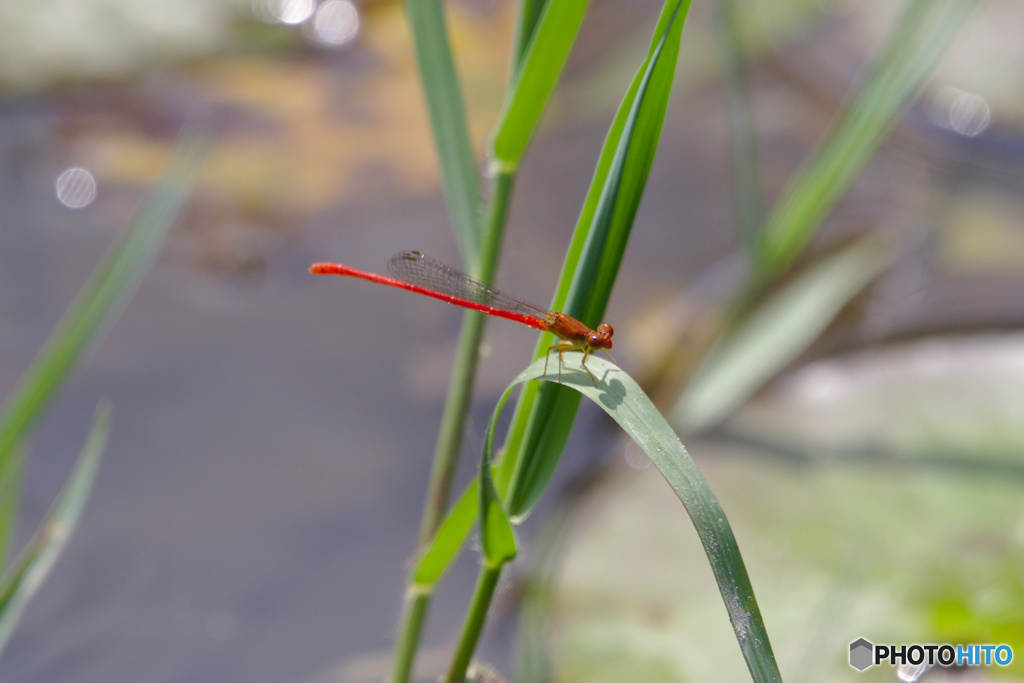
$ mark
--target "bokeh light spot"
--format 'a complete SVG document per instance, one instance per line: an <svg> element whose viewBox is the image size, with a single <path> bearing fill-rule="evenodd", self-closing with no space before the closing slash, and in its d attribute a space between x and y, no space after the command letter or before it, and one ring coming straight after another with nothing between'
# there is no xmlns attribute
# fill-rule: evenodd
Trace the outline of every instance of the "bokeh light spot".
<svg viewBox="0 0 1024 683"><path fill-rule="evenodd" d="M962 93L952 104L949 111L950 126L960 134L973 137L981 133L988 127L990 120L990 108L986 100L978 95L970 93Z"/></svg>
<svg viewBox="0 0 1024 683"><path fill-rule="evenodd" d="M97 185L94 177L88 170L78 167L74 167L66 170L59 175L56 182L56 193L59 201L69 208L79 209L89 205L95 200L97 192Z"/></svg>
<svg viewBox="0 0 1024 683"><path fill-rule="evenodd" d="M983 97L952 86L945 86L933 98L929 112L930 118L939 126L969 137L977 136L990 126L991 112L989 104Z"/></svg>
<svg viewBox="0 0 1024 683"><path fill-rule="evenodd" d="M354 4L348 0L328 0L318 8L311 23L307 25L308 30L307 35L315 43L329 47L337 47L348 43L355 38L359 30L360 22L358 10Z"/></svg>
<svg viewBox="0 0 1024 683"><path fill-rule="evenodd" d="M259 19L268 23L279 23L293 25L301 24L313 15L316 8L315 0L253 0L253 12Z"/></svg>

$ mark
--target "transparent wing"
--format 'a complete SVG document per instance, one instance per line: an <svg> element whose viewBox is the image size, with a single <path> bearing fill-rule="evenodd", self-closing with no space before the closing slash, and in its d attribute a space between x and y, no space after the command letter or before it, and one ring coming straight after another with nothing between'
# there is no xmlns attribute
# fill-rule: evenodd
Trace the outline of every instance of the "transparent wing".
<svg viewBox="0 0 1024 683"><path fill-rule="evenodd" d="M491 287L473 278L461 271L415 251L407 251L395 255L388 263L388 270L393 277L407 283L430 289L487 306L518 314L544 319L549 314L548 310Z"/></svg>

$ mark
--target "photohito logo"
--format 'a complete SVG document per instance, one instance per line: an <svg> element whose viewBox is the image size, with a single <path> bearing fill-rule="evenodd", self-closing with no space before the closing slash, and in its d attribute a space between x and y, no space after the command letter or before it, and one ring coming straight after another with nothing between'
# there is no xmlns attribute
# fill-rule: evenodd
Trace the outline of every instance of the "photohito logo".
<svg viewBox="0 0 1024 683"><path fill-rule="evenodd" d="M849 665L860 671L887 661L892 666L920 665L931 666L1007 666L1012 662L1013 652L1010 646L1003 644L998 645L990 644L957 645L945 644L875 645L864 638L859 638L849 644Z"/></svg>

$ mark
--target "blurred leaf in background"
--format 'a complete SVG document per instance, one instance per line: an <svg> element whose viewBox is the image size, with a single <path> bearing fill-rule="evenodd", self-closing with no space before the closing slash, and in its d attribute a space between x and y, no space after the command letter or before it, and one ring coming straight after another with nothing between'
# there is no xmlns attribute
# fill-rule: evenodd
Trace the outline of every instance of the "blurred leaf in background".
<svg viewBox="0 0 1024 683"><path fill-rule="evenodd" d="M160 184L153 190L138 211L134 220L123 229L0 409L0 490L4 493L0 505L0 538L3 542L0 554L5 555L16 524L23 463L32 427L81 362L86 352L122 309L154 259L164 237L181 210L193 178L204 156L205 133L195 127L186 130ZM93 482L106 439L109 410L99 410L78 464L36 536L0 581L0 648L7 641L28 599L36 591L55 562L80 515Z"/></svg>

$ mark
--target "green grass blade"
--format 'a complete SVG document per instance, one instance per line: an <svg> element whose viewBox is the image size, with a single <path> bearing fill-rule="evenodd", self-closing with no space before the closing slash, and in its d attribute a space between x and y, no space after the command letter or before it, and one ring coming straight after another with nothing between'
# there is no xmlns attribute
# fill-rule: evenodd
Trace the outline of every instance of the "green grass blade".
<svg viewBox="0 0 1024 683"><path fill-rule="evenodd" d="M844 115L827 138L808 158L787 185L772 211L762 232L758 264L762 273L771 275L779 273L794 261L888 134L922 87L926 76L942 55L958 31L980 4L981 0L911 0L882 51Z"/></svg>
<svg viewBox="0 0 1024 683"><path fill-rule="evenodd" d="M496 268L514 180L514 174L499 172L495 175L486 211L486 222L479 226L483 204L460 90L447 37L442 6L438 0L406 0L405 5L412 27L422 82L441 168L444 191L465 270L484 282L491 282ZM485 323L482 315L467 311L463 321L459 344L438 436L420 531L419 547L428 546L412 577L404 608L389 681L393 683L404 683L410 679L421 631L429 606L431 586L441 575L448 563L442 558L458 552L461 540L452 547L444 546L452 533L438 528L447 508L451 483L457 465ZM475 498L470 515L464 515L467 533L476 513ZM461 509L467 509L464 496Z"/></svg>
<svg viewBox="0 0 1024 683"><path fill-rule="evenodd" d="M454 363L437 440L421 525L419 544L428 543L446 513L451 485L457 467L467 417L472 397L472 392L487 315L467 310L464 314ZM499 173L493 179L492 191L489 197L484 239L477 270L472 274L485 283L493 281L513 187L513 174Z"/></svg>
<svg viewBox="0 0 1024 683"><path fill-rule="evenodd" d="M726 516L717 499L676 434L634 380L617 366L600 358L590 358L587 365L598 380L596 387L584 370L563 369L561 379L564 386L581 394L606 411L647 455L662 474L682 502L694 525L706 552L737 640L754 681L781 681L766 629L738 546ZM544 360L535 361L514 380L513 385L539 378L544 369ZM543 379L553 383L558 378L552 370Z"/></svg>
<svg viewBox="0 0 1024 683"><path fill-rule="evenodd" d="M595 328L606 309L656 151L672 85L680 41L689 1L666 2L653 36L649 55L639 70L617 114L606 139L590 189L579 218L551 308L564 311ZM511 456L504 459L497 477L499 491L509 491L506 506L512 516L526 515L539 498L553 472L567 440L580 400L578 395L555 386L525 388L516 409L506 449ZM536 356L545 355L552 335L546 334L539 339Z"/></svg>
<svg viewBox="0 0 1024 683"><path fill-rule="evenodd" d="M756 391L812 343L851 299L892 263L899 252L897 245L876 237L869 237L857 242L809 269L782 288L742 323L710 353L696 373L672 411L672 421L686 433L711 427L725 419Z"/></svg>
<svg viewBox="0 0 1024 683"><path fill-rule="evenodd" d="M541 14L549 0L519 0L516 28L512 46L512 57L510 61L509 76L509 83L510 87L514 82Z"/></svg>
<svg viewBox="0 0 1024 683"><path fill-rule="evenodd" d="M5 647L26 605L49 573L78 521L95 479L100 460L106 444L109 424L109 408L101 406L97 411L85 445L69 478L43 523L14 565L5 572L0 582L0 652Z"/></svg>
<svg viewBox="0 0 1024 683"><path fill-rule="evenodd" d="M480 506L480 526L482 553L486 565L493 568L499 567L515 557L517 553L516 542L512 528L493 483L492 468L494 434L500 413L511 392L507 390L504 394L494 410L485 435L481 459L479 476Z"/></svg>
<svg viewBox="0 0 1024 683"><path fill-rule="evenodd" d="M476 520L480 501L479 488L479 479L474 479L459 498L446 517L417 563L411 579L413 586L421 590L431 589L440 579L459 553Z"/></svg>
<svg viewBox="0 0 1024 683"><path fill-rule="evenodd" d="M0 568L2 568L16 525L17 513L21 495L21 474L24 457L25 447L24 442L19 442L11 450L7 457L0 461Z"/></svg>
<svg viewBox="0 0 1024 683"><path fill-rule="evenodd" d="M756 130L747 59L748 49L742 33L738 0L720 0L710 5L714 18L714 32L722 65L725 106L729 136L730 166L732 181L734 215L743 243L752 262L757 257L758 238L763 218L763 205L759 179Z"/></svg>
<svg viewBox="0 0 1024 683"><path fill-rule="evenodd" d="M414 39L421 82L423 86L436 149L438 153L444 194L464 267L469 273L477 270L481 243L478 221L481 204L480 185L466 118L464 104L448 38L443 9L440 0L406 0L405 7Z"/></svg>
<svg viewBox="0 0 1024 683"><path fill-rule="evenodd" d="M184 135L164 177L148 196L129 226L120 233L62 318L42 349L22 376L0 411L0 472L5 477L0 483L0 491L8 491L17 484L11 479L19 469L10 462L16 458L17 447L56 391L74 369L89 345L127 300L155 255L164 236L184 203L191 180L203 158L202 144L196 132ZM6 529L0 536L7 537Z"/></svg>
<svg viewBox="0 0 1024 683"><path fill-rule="evenodd" d="M544 8L507 96L493 133L491 154L493 162L501 170L512 171L517 168L561 74L588 7L586 0L574 0L570 2L549 2Z"/></svg>
<svg viewBox="0 0 1024 683"><path fill-rule="evenodd" d="M553 308L564 310L592 326L596 326L604 315L655 155L674 79L681 36L690 4L689 0L667 1L655 29L649 54L637 75L617 115L605 144L568 253ZM605 168L606 152L611 153ZM602 182L596 182L604 171ZM563 295L564 303L556 301Z"/></svg>
<svg viewBox="0 0 1024 683"><path fill-rule="evenodd" d="M689 4L684 3L667 4L652 42L651 51L622 105L608 136L577 228L578 242L576 261L582 251L587 229L596 217L600 197L609 195L605 190L616 153L624 160L630 145L620 146L630 112L637 103L637 93L658 46L667 43L668 51L662 50L663 59L674 66L673 41L677 51L682 25L682 13ZM419 560L413 574L413 584L423 589L434 585L457 555L471 529L479 508L478 479L462 495ZM560 433L545 439L548 443L560 441L559 452L570 429L580 398L577 392L565 391L560 400L535 413L536 418ZM661 111L648 112L648 117L659 118L658 125L644 127L645 137L633 142L635 146L656 146L667 97L667 92L659 99ZM508 489L515 459L506 455L494 474L497 491L503 495ZM653 156L653 148L648 153L631 158L633 164L641 164L631 177L645 177ZM669 19L678 6L680 13L665 41L661 40ZM672 73L661 71L656 82L666 81L658 87L670 87ZM610 214L614 207L606 200L603 210L610 215L602 221L611 224ZM564 270L562 280L571 284L572 270ZM530 384L523 393L536 396L536 388ZM616 224L628 229L627 222L624 214ZM521 400L516 409L518 415L525 411ZM542 340L540 355L550 342ZM633 213L640 200L636 195ZM619 166L629 168L629 161ZM525 431L525 420L520 429ZM563 293L560 301L566 301Z"/></svg>
<svg viewBox="0 0 1024 683"><path fill-rule="evenodd" d="M464 683L480 681L481 677L467 675L486 617L500 578L502 565L495 566L485 563L480 569L471 600L467 610L460 636L447 672L441 680L445 683Z"/></svg>

